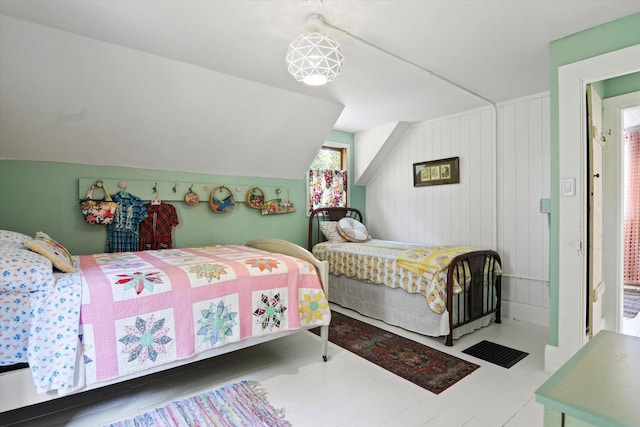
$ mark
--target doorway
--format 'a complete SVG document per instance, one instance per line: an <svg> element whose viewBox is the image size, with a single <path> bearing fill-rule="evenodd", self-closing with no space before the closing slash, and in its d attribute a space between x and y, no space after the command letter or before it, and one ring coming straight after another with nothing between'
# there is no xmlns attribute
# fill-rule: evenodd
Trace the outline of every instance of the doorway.
<svg viewBox="0 0 640 427"><path fill-rule="evenodd" d="M624 218L625 158L624 154L625 130L635 127L640 125L640 92L633 92L622 95L603 99L603 128L607 133L608 142L604 151L605 186L612 191L605 192L604 204L606 208L603 216L605 236L603 242L603 249L608 256L604 268L605 281L613 285L607 291L605 298L604 317L608 329L627 334L640 336L640 316L636 316L632 319L624 316Z"/></svg>
<svg viewBox="0 0 640 427"><path fill-rule="evenodd" d="M640 251L640 243L637 238L640 220L640 213L637 208L638 204L637 198L638 190L637 182L640 175L640 159L638 155L638 151L640 144L640 106L623 110L624 130L623 140L624 148L624 205L623 209L625 222L623 238L624 242L623 293L623 319L622 332L629 335L640 336L640 293L640 266L638 266L638 251Z"/></svg>
<svg viewBox="0 0 640 427"><path fill-rule="evenodd" d="M586 168L585 137L586 123L585 92L586 84L619 76L640 72L640 44L628 47L558 67L558 171L558 184L575 181L575 192L565 195L558 190L551 202L557 204L557 216L551 234L557 243L557 311L558 335L556 341L545 348L545 370L555 371L580 349L586 342L584 331L586 266L584 246L586 239L585 225L587 221L586 204L583 196L585 185L584 179ZM609 251L603 249L606 259L604 267L611 266L616 271L619 264L609 261L610 256L617 257L619 248L614 244ZM618 238L615 228L618 223L617 219L613 222L614 232L610 233L603 229L604 237ZM616 200L616 185L602 195L606 197L612 196ZM603 307L604 312L608 312L615 319L616 306L610 311ZM618 330L616 325L606 324L607 329ZM603 302L606 306L611 299L605 296ZM605 199L603 205L608 206Z"/></svg>
<svg viewBox="0 0 640 427"><path fill-rule="evenodd" d="M585 296L586 324L587 340L592 339L600 330L605 328L605 323L603 317L603 296L606 288L603 273L603 252L602 248L603 236L603 202L603 171L603 154L606 143L606 137L603 129L602 110L602 98L592 83L586 86L587 132L586 130L587 173L585 180L587 187L587 194L585 199L587 203L587 223L586 244L587 254L586 258L587 276Z"/></svg>

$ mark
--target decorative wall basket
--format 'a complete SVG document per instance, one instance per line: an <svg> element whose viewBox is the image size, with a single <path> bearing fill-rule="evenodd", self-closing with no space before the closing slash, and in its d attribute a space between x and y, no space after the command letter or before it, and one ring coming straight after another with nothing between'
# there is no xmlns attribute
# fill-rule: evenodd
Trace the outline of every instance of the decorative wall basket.
<svg viewBox="0 0 640 427"><path fill-rule="evenodd" d="M198 204L200 200L199 195L190 188L185 194L184 197L184 202L188 205L194 206Z"/></svg>
<svg viewBox="0 0 640 427"><path fill-rule="evenodd" d="M232 190L226 186L222 185L216 187L212 189L210 193L209 200L210 206L213 212L222 214L226 213L230 213L235 207L236 203ZM228 193L228 195L222 199L217 197L216 198L216 194L219 194L223 196Z"/></svg>
<svg viewBox="0 0 640 427"><path fill-rule="evenodd" d="M265 202L265 194L263 190L258 187L253 187L248 190L246 194L246 203L248 207L255 209L262 209Z"/></svg>

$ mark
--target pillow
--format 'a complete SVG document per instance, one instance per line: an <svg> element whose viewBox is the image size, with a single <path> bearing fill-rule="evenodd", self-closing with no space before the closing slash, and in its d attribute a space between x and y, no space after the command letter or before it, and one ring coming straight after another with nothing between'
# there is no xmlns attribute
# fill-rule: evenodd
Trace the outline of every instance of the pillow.
<svg viewBox="0 0 640 427"><path fill-rule="evenodd" d="M338 233L337 228L337 222L333 221L323 221L319 223L319 225L321 230L326 239L331 243L340 243L347 241Z"/></svg>
<svg viewBox="0 0 640 427"><path fill-rule="evenodd" d="M0 242L0 292L22 293L26 293L39 290L56 282L53 273L52 264L50 260L38 254L16 245L11 242Z"/></svg>
<svg viewBox="0 0 640 427"><path fill-rule="evenodd" d="M74 273L75 269L73 265L73 260L69 252L59 243L43 232L38 232L35 238L24 243L25 247L47 258L52 262L54 267L63 272L70 273Z"/></svg>
<svg viewBox="0 0 640 427"><path fill-rule="evenodd" d="M343 218L337 222L337 230L340 235L346 240L352 242L365 242L369 240L369 236L368 232L366 228L363 224L356 220L352 218Z"/></svg>
<svg viewBox="0 0 640 427"><path fill-rule="evenodd" d="M6 230L0 230L0 242L11 242L19 246L20 246L25 242L31 240L31 237L27 235L18 232Z"/></svg>

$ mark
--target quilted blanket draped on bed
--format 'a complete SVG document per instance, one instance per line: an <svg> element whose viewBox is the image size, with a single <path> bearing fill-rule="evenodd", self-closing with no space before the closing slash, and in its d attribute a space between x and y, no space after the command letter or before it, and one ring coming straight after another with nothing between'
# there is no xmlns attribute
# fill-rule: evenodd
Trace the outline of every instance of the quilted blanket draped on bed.
<svg viewBox="0 0 640 427"><path fill-rule="evenodd" d="M396 262L400 266L418 274L422 274L426 273L435 274L447 268L452 260L457 256L477 249L477 248L456 246L432 246L428 247L422 246L414 246L405 250L397 257Z"/></svg>
<svg viewBox="0 0 640 427"><path fill-rule="evenodd" d="M374 239L363 243L321 243L314 246L313 254L319 259L328 261L331 273L387 286L393 288L400 288L410 293L418 293L425 296L426 304L435 313L444 313L446 309L446 290L447 270L450 263L457 255L479 249L470 247L450 246L419 246L414 244ZM463 289L457 281L454 285L454 293L460 293ZM501 274L500 267L496 265L496 274ZM465 276L468 276L467 266L465 266Z"/></svg>
<svg viewBox="0 0 640 427"><path fill-rule="evenodd" d="M244 339L313 326L328 325L330 321L329 306L314 267L309 263L296 258L244 246L229 245L194 248L79 256L82 282L82 302L79 334L82 350L75 389L88 385L145 370Z"/></svg>

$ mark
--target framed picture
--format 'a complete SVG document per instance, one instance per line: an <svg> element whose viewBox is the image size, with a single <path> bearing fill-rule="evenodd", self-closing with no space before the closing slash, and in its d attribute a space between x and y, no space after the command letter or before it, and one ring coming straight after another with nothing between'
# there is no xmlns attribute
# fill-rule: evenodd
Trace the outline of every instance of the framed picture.
<svg viewBox="0 0 640 427"><path fill-rule="evenodd" d="M459 183L459 157L453 157L451 158L415 163L413 165L414 187L448 184Z"/></svg>

